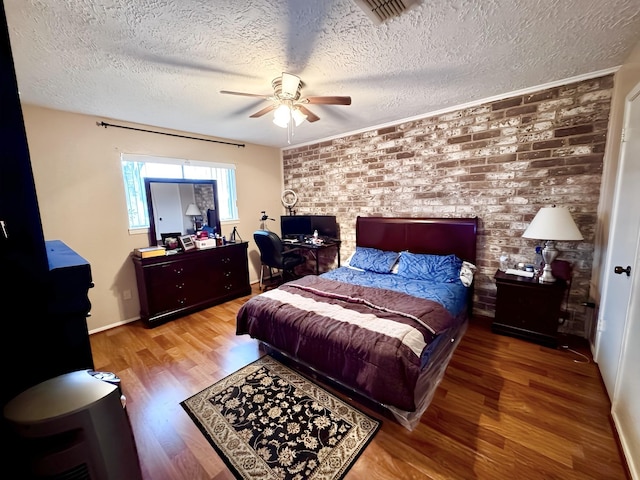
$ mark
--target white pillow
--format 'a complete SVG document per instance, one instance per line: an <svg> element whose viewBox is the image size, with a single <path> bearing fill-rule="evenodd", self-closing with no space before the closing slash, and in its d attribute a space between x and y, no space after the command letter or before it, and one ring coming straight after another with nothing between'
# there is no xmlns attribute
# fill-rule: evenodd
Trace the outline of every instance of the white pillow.
<svg viewBox="0 0 640 480"><path fill-rule="evenodd" d="M463 261L460 271L460 279L464 286L468 287L472 284L475 272L476 272L477 268L474 264L466 261Z"/></svg>

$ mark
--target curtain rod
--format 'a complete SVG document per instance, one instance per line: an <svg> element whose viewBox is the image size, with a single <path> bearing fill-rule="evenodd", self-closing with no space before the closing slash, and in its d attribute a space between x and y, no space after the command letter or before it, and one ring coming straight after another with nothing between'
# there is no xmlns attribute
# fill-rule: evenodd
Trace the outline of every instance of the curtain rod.
<svg viewBox="0 0 640 480"><path fill-rule="evenodd" d="M149 130L131 127L119 125L111 124L104 122L96 122L96 126L102 126L106 129L108 127L113 127L126 129L144 132L157 134L189 139L204 141L240 147L245 147L245 144L241 144L221 141L210 139L200 138L182 135Z"/></svg>

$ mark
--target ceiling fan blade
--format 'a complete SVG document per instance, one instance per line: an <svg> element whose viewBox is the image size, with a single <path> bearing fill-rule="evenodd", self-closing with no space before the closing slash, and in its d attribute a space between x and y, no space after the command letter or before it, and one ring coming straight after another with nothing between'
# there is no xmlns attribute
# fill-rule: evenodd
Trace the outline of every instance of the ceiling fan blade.
<svg viewBox="0 0 640 480"><path fill-rule="evenodd" d="M337 105L351 105L351 96L313 96L311 97L306 97L300 101L304 103L314 104Z"/></svg>
<svg viewBox="0 0 640 480"><path fill-rule="evenodd" d="M311 123L316 121L320 119L319 117L310 111L305 107L301 105L297 105L297 107L301 112L307 116L306 120Z"/></svg>
<svg viewBox="0 0 640 480"><path fill-rule="evenodd" d="M256 97L267 99L271 98L271 96L269 95L254 94L250 93L238 92L233 91L221 90L220 93L223 94L228 94L241 96Z"/></svg>
<svg viewBox="0 0 640 480"><path fill-rule="evenodd" d="M281 79L282 84L281 85L282 96L286 98L295 98L300 84L300 78L294 75L287 73L283 72Z"/></svg>
<svg viewBox="0 0 640 480"><path fill-rule="evenodd" d="M262 116L272 111L276 108L276 104L272 104L251 115L250 114L250 118L257 118Z"/></svg>

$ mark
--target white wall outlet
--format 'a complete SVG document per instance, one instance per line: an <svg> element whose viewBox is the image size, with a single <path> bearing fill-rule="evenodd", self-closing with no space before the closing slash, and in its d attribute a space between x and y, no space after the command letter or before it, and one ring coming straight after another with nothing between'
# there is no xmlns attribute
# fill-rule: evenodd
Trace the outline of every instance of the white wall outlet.
<svg viewBox="0 0 640 480"><path fill-rule="evenodd" d="M128 289L123 291L123 299L125 300L129 300L133 297L132 296L131 290Z"/></svg>

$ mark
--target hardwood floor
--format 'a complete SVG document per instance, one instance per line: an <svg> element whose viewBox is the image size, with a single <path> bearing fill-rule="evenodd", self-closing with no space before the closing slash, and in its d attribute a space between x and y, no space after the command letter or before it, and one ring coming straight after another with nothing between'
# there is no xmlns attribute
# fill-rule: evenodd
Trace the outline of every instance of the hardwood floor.
<svg viewBox="0 0 640 480"><path fill-rule="evenodd" d="M369 414L383 419L382 428L348 473L345 479L549 479L612 480L628 478L609 420L610 405L594 363L567 349L556 350L491 333L487 319L473 319L448 368L445 376L419 426L412 432L353 401ZM249 296L147 330L139 321L90 336L96 369L115 372L121 379L145 480L166 480L233 479L232 474L178 403L262 355L257 343L245 335L235 336L235 313ZM587 348L577 345L570 348L588 355Z"/></svg>

